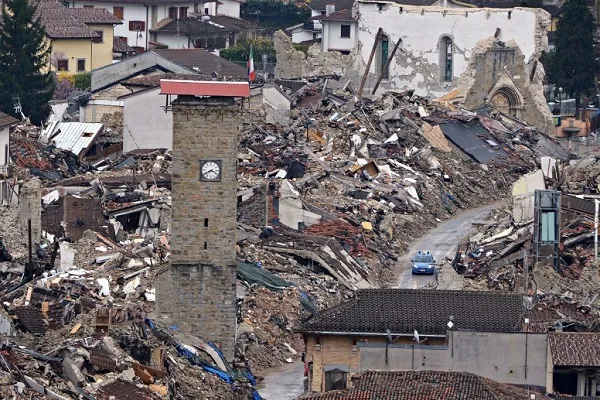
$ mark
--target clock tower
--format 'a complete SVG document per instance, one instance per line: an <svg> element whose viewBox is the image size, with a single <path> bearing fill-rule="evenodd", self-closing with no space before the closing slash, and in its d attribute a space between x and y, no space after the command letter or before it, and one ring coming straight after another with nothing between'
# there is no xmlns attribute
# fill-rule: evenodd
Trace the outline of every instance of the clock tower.
<svg viewBox="0 0 600 400"><path fill-rule="evenodd" d="M236 325L236 279L237 179L236 175L238 134L242 109L241 99L250 95L248 82L216 82L161 80L161 93L167 96L167 109L173 111L173 163L171 241L170 266L156 277L156 290L157 322L213 342L220 346L226 358L231 361L234 357Z"/></svg>

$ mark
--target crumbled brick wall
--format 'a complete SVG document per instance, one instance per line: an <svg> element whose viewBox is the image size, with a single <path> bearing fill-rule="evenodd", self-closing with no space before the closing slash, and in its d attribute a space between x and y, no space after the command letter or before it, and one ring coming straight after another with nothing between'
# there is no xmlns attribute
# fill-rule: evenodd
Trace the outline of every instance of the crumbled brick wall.
<svg viewBox="0 0 600 400"><path fill-rule="evenodd" d="M22 186L19 198L19 211L21 236L23 243L28 244L28 220L31 219L32 233L32 243L39 242L41 235L41 182L36 178L27 182Z"/></svg>
<svg viewBox="0 0 600 400"><path fill-rule="evenodd" d="M237 191L236 163L237 159L237 134L240 123L240 109L238 105L217 98L203 99L182 99L189 102L183 105L181 96L173 107L173 171L171 242L171 267L157 278L157 314L159 322L178 325L183 331L220 344L226 357L231 360L234 354L236 323L235 297L236 285L235 278L237 260L235 246ZM202 159L222 160L221 182L200 182L200 163Z"/></svg>
<svg viewBox="0 0 600 400"><path fill-rule="evenodd" d="M103 231L102 227L104 224L104 216L102 210L100 199L94 198L79 198L72 196L65 196L63 200L64 204L64 214L63 219L66 232L66 236L76 241L82 238L85 231L90 230L97 232Z"/></svg>
<svg viewBox="0 0 600 400"><path fill-rule="evenodd" d="M100 199L80 198L68 195L59 200L46 206L42 215L42 224L43 230L59 237L67 236L74 241L81 239L85 231L89 229L100 233L104 224L104 216L102 210Z"/></svg>

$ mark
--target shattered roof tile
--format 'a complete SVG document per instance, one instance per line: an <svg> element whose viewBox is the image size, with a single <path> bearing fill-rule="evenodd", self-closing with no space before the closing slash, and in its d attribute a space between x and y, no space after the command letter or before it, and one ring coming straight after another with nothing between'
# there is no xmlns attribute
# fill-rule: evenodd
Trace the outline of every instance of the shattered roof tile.
<svg viewBox="0 0 600 400"><path fill-rule="evenodd" d="M456 329L484 332L522 332L522 323L525 313L522 294L486 291L466 291L415 289L366 289L358 291L355 299L323 311L316 317L302 325L300 332L327 332L385 333L387 328L393 333L412 333L415 329L421 334L446 334L449 315L453 315L453 322Z"/></svg>
<svg viewBox="0 0 600 400"><path fill-rule="evenodd" d="M132 399L141 400L147 400L158 399L159 397L149 390L144 388L139 387L133 383L122 379L118 379L99 388L97 396L98 400L128 400Z"/></svg>
<svg viewBox="0 0 600 400"><path fill-rule="evenodd" d="M554 333L549 335L548 338L553 364L557 366L586 367L600 367L600 333Z"/></svg>

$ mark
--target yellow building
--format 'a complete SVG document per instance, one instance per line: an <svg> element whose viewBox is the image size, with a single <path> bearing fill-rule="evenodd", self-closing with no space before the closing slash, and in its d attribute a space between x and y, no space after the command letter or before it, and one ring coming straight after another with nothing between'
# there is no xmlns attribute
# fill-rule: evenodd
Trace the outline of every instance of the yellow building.
<svg viewBox="0 0 600 400"><path fill-rule="evenodd" d="M52 45L52 54L49 69L55 71L73 73L86 72L112 63L113 55L113 35L114 25L122 23L117 18L105 9L85 8L68 8L56 0L41 0L38 4L38 12L45 29L47 37Z"/></svg>

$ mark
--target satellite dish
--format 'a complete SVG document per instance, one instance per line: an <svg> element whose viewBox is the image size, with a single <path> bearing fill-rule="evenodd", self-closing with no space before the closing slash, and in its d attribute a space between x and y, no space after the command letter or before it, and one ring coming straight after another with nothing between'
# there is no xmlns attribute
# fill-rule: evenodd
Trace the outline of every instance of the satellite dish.
<svg viewBox="0 0 600 400"><path fill-rule="evenodd" d="M210 21L211 17L210 19L210 16L206 15L202 15L201 17L201 21L203 22L207 22Z"/></svg>

